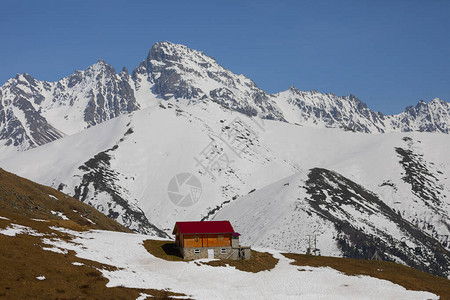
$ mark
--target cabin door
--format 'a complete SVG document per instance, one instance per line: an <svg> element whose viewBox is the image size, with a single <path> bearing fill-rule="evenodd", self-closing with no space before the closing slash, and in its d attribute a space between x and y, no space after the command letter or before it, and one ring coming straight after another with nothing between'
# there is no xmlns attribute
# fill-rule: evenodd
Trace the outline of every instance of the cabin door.
<svg viewBox="0 0 450 300"><path fill-rule="evenodd" d="M208 258L210 259L214 259L214 249L208 249Z"/></svg>

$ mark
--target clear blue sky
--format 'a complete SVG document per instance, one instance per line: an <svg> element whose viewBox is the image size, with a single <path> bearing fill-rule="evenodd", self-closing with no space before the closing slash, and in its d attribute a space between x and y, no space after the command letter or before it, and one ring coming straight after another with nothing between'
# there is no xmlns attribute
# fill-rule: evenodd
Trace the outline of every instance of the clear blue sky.
<svg viewBox="0 0 450 300"><path fill-rule="evenodd" d="M415 105L419 98L428 101L435 97L450 102L450 1L442 0L366 1L362 0L268 1L94 1L30 1L2 1L0 9L0 85L18 73L26 72L41 80L55 81L80 69L84 69L101 58L119 70L125 65L130 71L144 59L152 45L158 41L169 41L183 44L204 52L235 73L241 73L254 80L259 87L270 93L286 90L291 84L302 90L315 90L343 95L355 94L372 109L389 114L399 113L408 105Z"/></svg>

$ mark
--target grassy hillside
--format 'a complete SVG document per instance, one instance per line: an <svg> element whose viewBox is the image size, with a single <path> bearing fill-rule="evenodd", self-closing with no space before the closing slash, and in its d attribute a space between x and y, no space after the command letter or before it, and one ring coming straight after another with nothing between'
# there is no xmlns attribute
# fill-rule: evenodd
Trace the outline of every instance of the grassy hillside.
<svg viewBox="0 0 450 300"><path fill-rule="evenodd" d="M42 219L56 221L63 221L66 217L68 222L62 222L67 226L73 226L77 228L88 228L109 230L127 232L131 231L113 220L107 217L90 206L49 187L38 184L0 169L0 215L15 215L26 216L30 218ZM61 218L61 214L65 216Z"/></svg>
<svg viewBox="0 0 450 300"><path fill-rule="evenodd" d="M113 267L88 260L78 258L73 251L63 251L57 253L43 249L49 247L45 243L45 239L54 239L69 240L69 236L51 228L60 227L79 231L91 229L99 229L126 232L131 231L87 205L60 192L48 187L40 185L0 169L0 231L4 230L22 228L27 232L8 235L0 234L0 299L136 299L142 293L152 295L158 299L165 299L176 294L166 291L146 289L135 289L118 287L110 288L106 287L108 280L103 277L99 269L113 269Z"/></svg>

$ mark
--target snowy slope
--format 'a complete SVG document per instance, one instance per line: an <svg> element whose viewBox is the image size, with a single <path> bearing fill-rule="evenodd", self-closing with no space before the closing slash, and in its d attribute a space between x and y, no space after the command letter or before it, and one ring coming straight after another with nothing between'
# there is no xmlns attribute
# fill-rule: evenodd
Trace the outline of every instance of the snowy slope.
<svg viewBox="0 0 450 300"><path fill-rule="evenodd" d="M376 279L368 276L348 276L329 268L319 268L303 267L308 272L299 272L299 267L290 264L291 261L278 252L269 250L272 255L280 260L274 269L257 273L246 272L238 270L233 267L216 267L200 264L201 260L190 262L170 262L154 257L146 251L142 244L149 237L141 235L102 231L76 232L60 228L59 230L74 236L73 243L55 239L47 239L46 243L52 246L49 250L74 250L79 257L119 268L111 271L102 268L103 275L109 280L108 287L119 286L138 288L167 289L173 292L183 293L195 299L228 299L232 298L247 299L300 299L317 299L328 298L332 294L334 299L379 299L381 293L384 299L438 299L437 296L428 292L410 291L388 281Z"/></svg>
<svg viewBox="0 0 450 300"><path fill-rule="evenodd" d="M236 151L243 150L239 157L218 136L222 133L225 138L227 133L226 127L235 127L246 134L249 129L255 132L261 129L247 117L226 110L215 104L194 107L197 114L188 113L181 108L163 101L164 105L153 107L111 120L80 133L22 153L2 162L2 166L26 177L36 179L70 194L75 195L102 211L108 213L108 202L119 189L120 197L130 202L138 201L148 218L159 227L170 230L174 221L180 218L197 219L225 201L271 182L271 178L264 176L270 169L274 177L284 177L295 171L294 167L273 156L265 149L257 144L257 135L246 136ZM170 201L167 194L168 184L173 177L182 172L192 173L201 180L202 187L201 201L190 207L179 207ZM217 165L213 166L210 159L200 153L207 148L215 151L216 155L230 160L221 162L216 161ZM88 178L102 182L109 181L112 189L101 187L96 190L92 181L90 186ZM196 160L209 165L210 174ZM91 176L92 171L102 170L103 175ZM107 163L98 160L109 156ZM54 164L58 165L58 171L53 168ZM81 189L78 195L76 189Z"/></svg>
<svg viewBox="0 0 450 300"><path fill-rule="evenodd" d="M449 252L442 249L441 244L430 237L390 208L375 195L361 186L334 172L316 167L305 174L291 176L241 198L219 211L215 218L219 220L226 219L231 221L242 235L242 243L258 246L262 246L294 252L319 254L329 256L345 256L362 259L370 259L376 255L384 260L391 260L442 276L447 276L450 265Z"/></svg>

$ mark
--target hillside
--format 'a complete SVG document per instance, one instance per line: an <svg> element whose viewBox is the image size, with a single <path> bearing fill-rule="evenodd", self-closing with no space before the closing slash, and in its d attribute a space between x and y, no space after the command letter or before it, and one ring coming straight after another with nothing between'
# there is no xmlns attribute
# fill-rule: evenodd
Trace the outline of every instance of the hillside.
<svg viewBox="0 0 450 300"><path fill-rule="evenodd" d="M40 185L0 169L0 266L0 299L30 299L85 298L136 299L142 292L161 299L174 294L168 292L149 289L136 289L120 287L106 288L108 281L102 274L102 270L116 270L117 268L90 260L78 258L74 251L49 247L53 240L70 241L72 237L63 230L74 230L80 232L85 232L89 230L109 230L127 233L131 231L87 205L54 189Z"/></svg>
<svg viewBox="0 0 450 300"><path fill-rule="evenodd" d="M97 229L110 230L124 232L130 232L130 230L124 227L93 208L61 192L49 187L41 185L0 169L0 214L5 217L11 218L30 219L40 219L55 225L61 224L69 228L84 229Z"/></svg>
<svg viewBox="0 0 450 300"><path fill-rule="evenodd" d="M322 268L303 266L299 268L292 264L292 260L275 251L267 251L279 262L269 270L256 272L238 270L232 267L201 260L185 262L181 261L169 261L155 257L146 250L143 244L149 238L144 235L103 231L76 231L58 227L51 227L51 232L42 227L31 227L25 232L16 232L16 236L10 236L11 231L2 229L9 220L0 220L0 234L2 253L9 253L2 257L3 272L0 283L3 288L0 295L9 298L34 298L43 299L65 297L146 299L152 295L159 297L167 297L172 296L178 299L227 299L236 297L265 299L269 298L290 299L314 299L326 297L332 294L334 299L379 299L380 295L385 299L438 299L436 292L443 294L448 290L445 286L439 289L428 288L429 292L408 290L401 286L388 281L366 276L348 276L330 268ZM17 245L31 248L27 255L17 250ZM53 234L50 239L47 234Z"/></svg>

